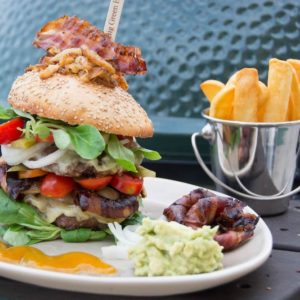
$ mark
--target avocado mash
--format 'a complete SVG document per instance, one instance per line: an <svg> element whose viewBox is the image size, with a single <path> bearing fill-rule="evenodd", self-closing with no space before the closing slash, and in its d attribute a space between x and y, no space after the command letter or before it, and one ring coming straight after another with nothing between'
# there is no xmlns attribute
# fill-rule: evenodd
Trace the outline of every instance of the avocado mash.
<svg viewBox="0 0 300 300"><path fill-rule="evenodd" d="M217 231L217 227L203 226L202 228L195 230L175 222L169 222L161 220L152 220L146 217L138 231L142 238L138 244L129 250L129 257L134 263L135 271L135 275L140 276L158 276L195 274L213 271L222 267L222 248L213 238Z"/></svg>

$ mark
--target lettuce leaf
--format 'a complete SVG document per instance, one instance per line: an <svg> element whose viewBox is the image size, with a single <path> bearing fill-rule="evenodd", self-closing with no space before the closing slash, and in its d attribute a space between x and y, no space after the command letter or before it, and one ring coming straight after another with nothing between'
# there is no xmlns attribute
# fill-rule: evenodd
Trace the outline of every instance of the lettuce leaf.
<svg viewBox="0 0 300 300"><path fill-rule="evenodd" d="M133 172L137 172L137 170L135 164L135 157L133 151L123 145L115 135L111 135L107 146L107 151L110 156L116 161L118 165L122 167L124 170Z"/></svg>
<svg viewBox="0 0 300 300"><path fill-rule="evenodd" d="M16 117L17 116L13 109L9 108L4 108L4 107L0 105L0 119L3 120L9 120Z"/></svg>

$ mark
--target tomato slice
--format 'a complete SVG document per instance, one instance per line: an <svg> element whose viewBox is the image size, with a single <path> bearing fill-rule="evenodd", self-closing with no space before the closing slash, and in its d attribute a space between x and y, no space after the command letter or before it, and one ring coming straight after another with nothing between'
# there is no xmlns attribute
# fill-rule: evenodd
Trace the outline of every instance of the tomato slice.
<svg viewBox="0 0 300 300"><path fill-rule="evenodd" d="M32 169L34 170L19 171L18 174L19 179L33 178L38 177L45 176L43 175L47 174L47 172L40 169Z"/></svg>
<svg viewBox="0 0 300 300"><path fill-rule="evenodd" d="M23 128L25 123L23 119L20 117L13 119L0 125L0 144L8 144L20 138L22 135L23 134L21 130L19 130L19 128Z"/></svg>
<svg viewBox="0 0 300 300"><path fill-rule="evenodd" d="M48 142L52 143L54 142L54 138L52 133L51 133L45 138L40 138L37 134L35 137L35 141L38 142Z"/></svg>
<svg viewBox="0 0 300 300"><path fill-rule="evenodd" d="M125 173L124 173L120 175L114 175L110 184L113 187L117 190L125 194L132 195L138 195L140 194L143 187L143 179L139 177L135 176Z"/></svg>
<svg viewBox="0 0 300 300"><path fill-rule="evenodd" d="M75 183L73 179L69 177L59 176L55 174L51 173L50 173L44 177L42 181L40 190L42 195L47 197L56 198L60 198L65 196L69 194L75 187Z"/></svg>
<svg viewBox="0 0 300 300"><path fill-rule="evenodd" d="M91 190L97 190L105 187L111 182L112 178L112 176L106 176L102 177L99 177L82 179L77 182L84 188Z"/></svg>

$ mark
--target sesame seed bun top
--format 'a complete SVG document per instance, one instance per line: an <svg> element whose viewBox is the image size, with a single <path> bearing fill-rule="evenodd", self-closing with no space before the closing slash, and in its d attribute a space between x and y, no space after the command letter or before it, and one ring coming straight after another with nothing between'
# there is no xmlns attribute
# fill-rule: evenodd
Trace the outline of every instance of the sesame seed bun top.
<svg viewBox="0 0 300 300"><path fill-rule="evenodd" d="M63 121L72 125L90 124L94 126L103 132L125 136L144 137L151 137L153 134L153 127L151 121L143 109L134 99L131 95L119 87L113 88L106 87L102 85L91 83L83 83L75 75L65 75L55 74L51 77L44 80L40 79L39 74L35 71L31 71L17 78L14 83L8 97L8 101L14 108L37 115L44 117Z"/></svg>

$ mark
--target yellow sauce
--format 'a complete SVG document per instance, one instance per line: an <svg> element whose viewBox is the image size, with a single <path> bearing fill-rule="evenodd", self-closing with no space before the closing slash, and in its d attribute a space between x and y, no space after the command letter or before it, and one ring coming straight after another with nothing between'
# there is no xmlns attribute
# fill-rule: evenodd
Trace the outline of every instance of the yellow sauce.
<svg viewBox="0 0 300 300"><path fill-rule="evenodd" d="M87 253L79 252L71 252L55 256L49 256L37 249L33 247L27 246L17 246L8 248L6 245L0 242L0 260L3 261L33 267L45 269L60 272L72 273L99 274L113 274L117 271L114 267L106 263L97 257L93 255Z"/></svg>

